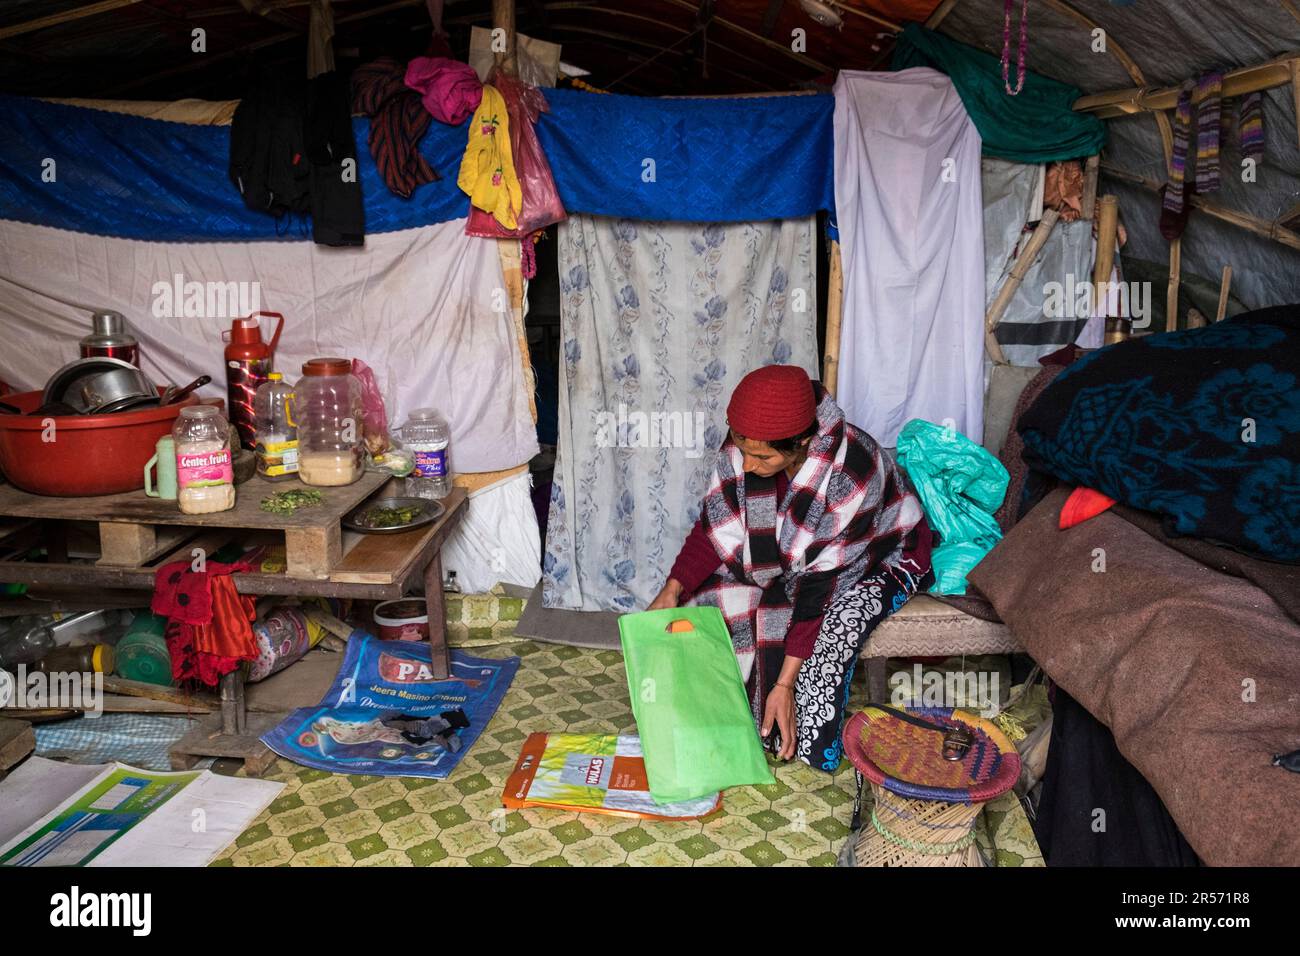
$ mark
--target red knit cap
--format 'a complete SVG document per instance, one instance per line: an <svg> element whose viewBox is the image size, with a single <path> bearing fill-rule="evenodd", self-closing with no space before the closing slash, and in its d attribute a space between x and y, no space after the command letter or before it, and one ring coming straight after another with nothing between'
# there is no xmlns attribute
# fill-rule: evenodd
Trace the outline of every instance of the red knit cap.
<svg viewBox="0 0 1300 956"><path fill-rule="evenodd" d="M727 409L728 423L734 432L746 438L765 441L795 437L806 431L816 420L816 408L812 386L808 375L801 367L789 365L768 365L755 370L744 377L734 390Z"/></svg>

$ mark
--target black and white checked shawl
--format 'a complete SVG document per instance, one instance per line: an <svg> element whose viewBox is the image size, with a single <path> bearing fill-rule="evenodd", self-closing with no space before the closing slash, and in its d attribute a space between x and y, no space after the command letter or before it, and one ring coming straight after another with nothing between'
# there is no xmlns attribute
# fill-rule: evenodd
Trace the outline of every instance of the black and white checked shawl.
<svg viewBox="0 0 1300 956"><path fill-rule="evenodd" d="M702 525L724 566L695 593L698 602L717 605L725 617L746 681L755 718L761 721L766 694L779 675L787 630L793 621L820 618L828 605L882 565L898 564L907 535L924 519L921 503L871 436L845 421L842 410L818 383L817 430L806 459L790 483L782 502L777 501L775 480L742 472L743 455L728 435L717 456L712 483L703 500Z"/></svg>

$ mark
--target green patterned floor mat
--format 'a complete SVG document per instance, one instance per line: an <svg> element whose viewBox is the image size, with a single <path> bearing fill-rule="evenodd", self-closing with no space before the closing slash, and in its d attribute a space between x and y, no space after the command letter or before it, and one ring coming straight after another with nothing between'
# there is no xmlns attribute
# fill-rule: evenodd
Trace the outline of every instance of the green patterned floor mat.
<svg viewBox="0 0 1300 956"><path fill-rule="evenodd" d="M505 811L499 797L525 738L532 732L634 733L621 653L513 640L474 649L481 657L521 656L521 667L498 712L468 754L447 780L348 776L307 769L280 759L265 776L286 784L286 790L213 866L335 865L454 866L556 865L561 866L704 866L833 865L849 831L855 777L848 762L832 777L798 762L775 766L776 785L728 789L721 812L704 821L660 822L539 809ZM1008 794L987 806L978 838L986 856L994 852L1000 866L1042 866L1042 860L1024 812L1015 797ZM859 680L851 706L861 707L863 688Z"/></svg>

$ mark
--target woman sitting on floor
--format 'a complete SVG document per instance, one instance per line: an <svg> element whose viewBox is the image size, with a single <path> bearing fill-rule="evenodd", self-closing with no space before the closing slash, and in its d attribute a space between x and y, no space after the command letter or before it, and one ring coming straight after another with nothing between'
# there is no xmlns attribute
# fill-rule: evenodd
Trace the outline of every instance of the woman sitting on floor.
<svg viewBox="0 0 1300 956"><path fill-rule="evenodd" d="M869 435L847 422L835 401L798 366L772 365L753 371L737 385L727 409L730 434L718 453L712 483L703 500L700 515L651 610L691 603L717 605L726 619L757 724L770 749L782 759L796 758L830 772L838 767L842 747L839 736L854 666L868 633L930 580L931 535L919 499L909 490L899 470Z"/></svg>

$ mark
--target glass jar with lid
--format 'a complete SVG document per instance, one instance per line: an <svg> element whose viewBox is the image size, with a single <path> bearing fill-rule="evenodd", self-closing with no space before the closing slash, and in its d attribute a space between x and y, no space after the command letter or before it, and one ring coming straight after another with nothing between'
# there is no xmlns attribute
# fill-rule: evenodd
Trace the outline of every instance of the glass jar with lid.
<svg viewBox="0 0 1300 956"><path fill-rule="evenodd" d="M177 464L178 508L186 514L202 514L223 511L234 507L236 496L233 480L233 458L231 453L229 424L219 409L211 405L200 404L182 408L172 430Z"/></svg>
<svg viewBox="0 0 1300 956"><path fill-rule="evenodd" d="M347 485L359 479L364 471L363 414L361 382L351 373L351 361L341 358L316 358L305 363L291 399L292 424L296 426L298 438L298 476L304 483L320 487Z"/></svg>

